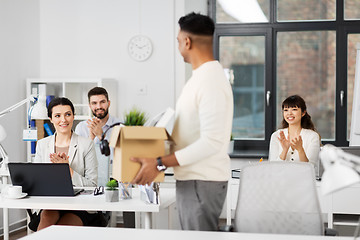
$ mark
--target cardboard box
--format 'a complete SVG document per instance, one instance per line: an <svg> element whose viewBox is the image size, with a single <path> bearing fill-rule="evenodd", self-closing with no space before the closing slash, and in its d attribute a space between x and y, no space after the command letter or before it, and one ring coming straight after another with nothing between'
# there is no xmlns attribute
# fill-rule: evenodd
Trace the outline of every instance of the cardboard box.
<svg viewBox="0 0 360 240"><path fill-rule="evenodd" d="M172 140L165 128L136 126L127 126L123 127L117 126L112 131L109 145L114 148L113 171L112 176L119 181L124 182L130 182L133 180L140 168L140 164L130 160L130 157L156 158L165 155L165 140ZM160 182L164 181L164 172L162 172L155 178L154 182Z"/></svg>

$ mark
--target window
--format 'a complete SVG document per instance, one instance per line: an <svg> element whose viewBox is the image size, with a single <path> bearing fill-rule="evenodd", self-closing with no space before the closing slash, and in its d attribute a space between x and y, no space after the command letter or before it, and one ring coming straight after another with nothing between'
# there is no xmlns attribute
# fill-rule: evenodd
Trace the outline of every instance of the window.
<svg viewBox="0 0 360 240"><path fill-rule="evenodd" d="M277 20L285 22L286 21L312 21L331 20L335 20L335 12L336 14L335 8L336 0L277 0Z"/></svg>
<svg viewBox="0 0 360 240"><path fill-rule="evenodd" d="M360 11L359 13L360 5L360 0L344 0L344 18L347 20L359 20L360 18Z"/></svg>
<svg viewBox="0 0 360 240"><path fill-rule="evenodd" d="M210 0L209 7L209 14L216 22L214 52L216 57L223 65L232 81L234 101L233 135L236 141L235 150L268 150L270 136L279 126L282 118L281 111L281 102L287 97L294 94L299 94L305 99L309 112L322 139L322 144L331 143L338 146L347 146L351 121L352 102L355 68L356 43L360 41L360 0L248 0L250 6L245 7L243 1L217 0ZM248 9L246 13L241 13L244 9Z"/></svg>
<svg viewBox="0 0 360 240"><path fill-rule="evenodd" d="M232 134L234 138L241 139L265 139L264 125L265 121L264 94L263 96L264 89L265 47L265 36L239 36L235 37L229 36L220 37L220 56L219 58L224 68L229 74L232 84L234 100L234 121Z"/></svg>
<svg viewBox="0 0 360 240"><path fill-rule="evenodd" d="M347 122L347 140L351 139L350 138L350 131L352 115L353 101L355 82L354 83L355 78L355 74L356 52L356 45L360 43L360 33L356 34L349 34L348 37L348 49L347 53L348 57L347 64L348 68L347 69L347 81L348 79L347 86L347 104L347 111L348 115Z"/></svg>
<svg viewBox="0 0 360 240"><path fill-rule="evenodd" d="M245 22L249 23L260 22L269 22L269 9L270 5L268 0L263 0L259 1L255 0L240 1L236 0L217 0L216 3L216 16L217 22L226 23L230 23Z"/></svg>
<svg viewBox="0 0 360 240"><path fill-rule="evenodd" d="M277 114L276 123L280 123L282 119L282 112L280 107L283 100L292 95L297 94L301 96L305 99L309 112L317 129L322 137L322 139L331 140L335 140L335 49L336 36L334 31L299 31L297 32L279 32L277 35L276 89L276 104Z"/></svg>

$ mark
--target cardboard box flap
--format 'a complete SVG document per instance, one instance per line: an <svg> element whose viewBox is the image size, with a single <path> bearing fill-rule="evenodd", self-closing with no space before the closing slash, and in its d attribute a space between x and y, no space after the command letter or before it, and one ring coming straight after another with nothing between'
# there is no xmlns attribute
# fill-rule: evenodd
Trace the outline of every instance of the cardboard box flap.
<svg viewBox="0 0 360 240"><path fill-rule="evenodd" d="M155 139L162 140L166 140L168 139L168 135L165 128L150 127L136 126L132 126L128 127L124 127L121 129L124 139L134 139L151 140Z"/></svg>
<svg viewBox="0 0 360 240"><path fill-rule="evenodd" d="M165 131L167 135L167 140L172 142L174 145L175 143L170 134L166 131Z"/></svg>
<svg viewBox="0 0 360 240"><path fill-rule="evenodd" d="M122 126L117 126L113 127L109 141L109 146L115 148L117 142L119 138L118 138L120 133L121 127Z"/></svg>

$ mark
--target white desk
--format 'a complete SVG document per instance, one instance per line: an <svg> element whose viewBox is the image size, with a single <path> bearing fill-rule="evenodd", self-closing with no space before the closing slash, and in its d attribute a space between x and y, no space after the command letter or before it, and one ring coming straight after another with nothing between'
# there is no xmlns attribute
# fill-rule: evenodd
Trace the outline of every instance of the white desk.
<svg viewBox="0 0 360 240"><path fill-rule="evenodd" d="M105 194L96 196L92 195L81 195L74 197L28 197L21 199L9 199L1 197L0 200L0 208L6 209L10 208L15 209L42 209L65 210L77 210L100 211L128 211L145 213L145 228L152 228L152 213L156 213L163 209L165 209L175 203L175 189L160 189L160 205L148 204L140 200L140 195L138 189L133 189L133 199L122 200L118 202L105 202ZM8 221L8 215L6 213L3 217L4 221L4 240L8 240L9 234L9 230Z"/></svg>
<svg viewBox="0 0 360 240"><path fill-rule="evenodd" d="M10 177L10 174L8 169L4 170L5 169L0 169L0 175L2 179L2 186L6 186L8 182L8 178ZM6 226L10 225L9 224L9 212L7 208L4 208L3 211L3 225ZM5 227L4 229L4 235L5 233ZM8 230L8 226L7 229L7 233L9 229ZM1 193L1 189L0 191Z"/></svg>
<svg viewBox="0 0 360 240"><path fill-rule="evenodd" d="M96 240L103 239L128 239L151 240L169 239L174 240L194 239L201 240L261 240L265 239L270 240L331 240L329 239L338 240L347 240L354 239L351 237L332 237L320 236L298 235L259 234L243 233L221 232L209 232L191 231L169 230L151 230L137 229L115 228L82 227L58 226L52 226L50 227L29 235L22 239L27 240L47 240L51 239L53 240L76 239Z"/></svg>

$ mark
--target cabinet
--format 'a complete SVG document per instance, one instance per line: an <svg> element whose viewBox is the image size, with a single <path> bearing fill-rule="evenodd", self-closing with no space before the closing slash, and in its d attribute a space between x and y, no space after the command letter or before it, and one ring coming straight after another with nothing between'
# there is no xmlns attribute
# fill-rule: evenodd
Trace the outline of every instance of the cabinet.
<svg viewBox="0 0 360 240"><path fill-rule="evenodd" d="M115 80L98 78L30 78L26 80L26 93L27 97L33 94L37 95L42 94L47 96L62 97L69 98L73 103L75 110L75 117L74 128L79 121L85 120L91 117L91 111L89 107L87 94L90 89L97 86L105 88L109 94L109 98L113 97L115 101L112 101L110 111L112 115L116 115L116 109L117 85ZM31 150L31 141L27 145L27 161L31 162L34 156ZM43 132L42 122L37 124L38 134ZM28 118L26 123L28 126ZM29 104L27 110L30 106Z"/></svg>
<svg viewBox="0 0 360 240"><path fill-rule="evenodd" d="M360 207L359 203L360 199L360 184L356 184L338 191L331 194L329 201L331 203L329 210L332 214L328 218L328 226L330 227L334 226L335 230L337 226L357 226L358 224L360 212Z"/></svg>

